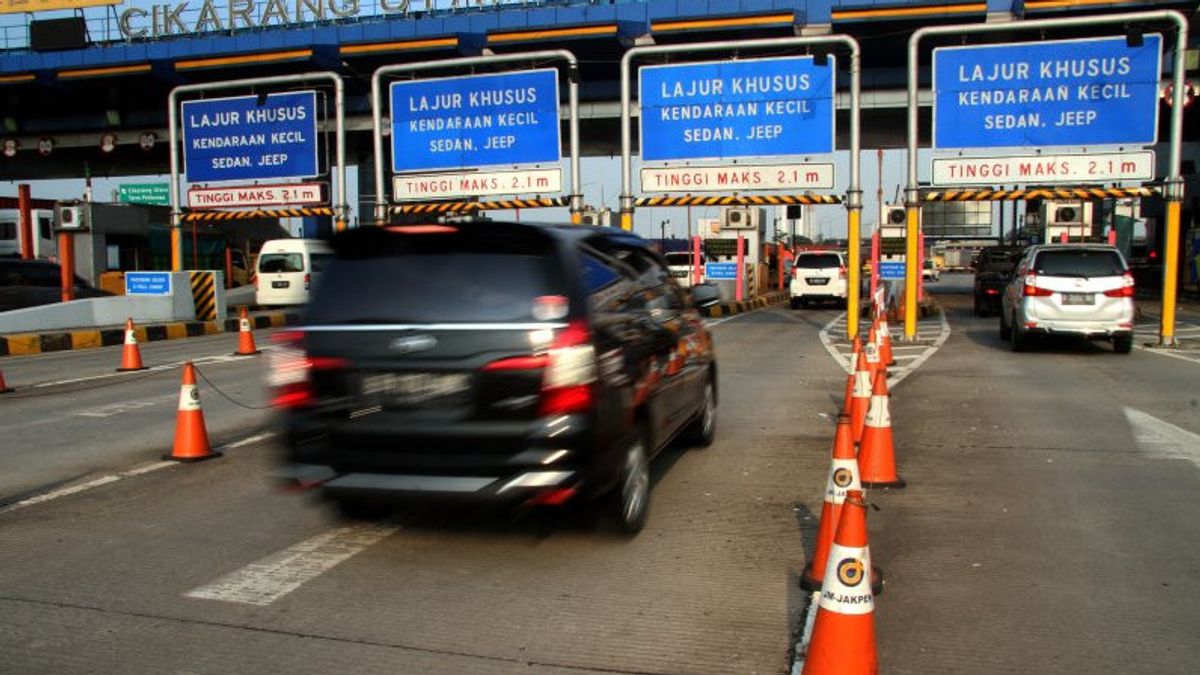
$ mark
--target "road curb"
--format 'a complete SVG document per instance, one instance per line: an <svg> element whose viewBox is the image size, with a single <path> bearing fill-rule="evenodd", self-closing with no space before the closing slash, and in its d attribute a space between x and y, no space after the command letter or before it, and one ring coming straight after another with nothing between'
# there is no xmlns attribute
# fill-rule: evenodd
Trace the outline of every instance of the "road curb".
<svg viewBox="0 0 1200 675"><path fill-rule="evenodd" d="M121 327L111 328L12 334L0 336L0 357L32 355L50 352L97 348L123 344L125 330ZM141 325L135 328L138 343L178 339L238 331L238 318L232 317L221 321L183 321ZM261 329L294 325L299 322L299 314L279 311L262 313L251 316L254 328Z"/></svg>
<svg viewBox="0 0 1200 675"><path fill-rule="evenodd" d="M782 301L786 299L786 294L782 292L773 292L757 298L740 302L722 303L699 309L702 315L709 318L715 318L733 315L763 308Z"/></svg>

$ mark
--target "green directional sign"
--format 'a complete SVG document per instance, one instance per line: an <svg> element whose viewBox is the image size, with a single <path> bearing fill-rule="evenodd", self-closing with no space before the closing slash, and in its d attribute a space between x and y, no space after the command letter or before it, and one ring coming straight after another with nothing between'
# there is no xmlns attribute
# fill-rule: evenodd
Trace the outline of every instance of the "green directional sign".
<svg viewBox="0 0 1200 675"><path fill-rule="evenodd" d="M170 202L169 191L169 183L145 183L141 184L120 184L118 198L121 203L156 205L168 206Z"/></svg>

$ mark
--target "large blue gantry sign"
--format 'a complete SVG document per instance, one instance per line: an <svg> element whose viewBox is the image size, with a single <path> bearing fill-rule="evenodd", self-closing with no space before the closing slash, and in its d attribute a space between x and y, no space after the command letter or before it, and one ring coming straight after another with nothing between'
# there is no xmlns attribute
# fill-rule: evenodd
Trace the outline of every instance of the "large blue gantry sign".
<svg viewBox="0 0 1200 675"><path fill-rule="evenodd" d="M528 71L396 82L390 85L392 171L398 172L558 162L561 158L558 86L558 72L555 68Z"/></svg>
<svg viewBox="0 0 1200 675"><path fill-rule="evenodd" d="M822 67L814 64L812 57L789 57L642 67L639 72L639 95L642 161L665 161L709 158L720 159L831 153L834 149L834 114L835 70L833 56Z"/></svg>
<svg viewBox="0 0 1200 675"><path fill-rule="evenodd" d="M313 177L319 175L316 92L303 91L225 98L187 101L182 104L182 121L185 173L188 182L223 182Z"/></svg>
<svg viewBox="0 0 1200 675"><path fill-rule="evenodd" d="M1157 136L1161 35L1145 35L1141 46L1131 47L1123 37L942 48L934 50L934 147L940 149L1110 145L1123 144L1140 145L1156 143Z"/></svg>

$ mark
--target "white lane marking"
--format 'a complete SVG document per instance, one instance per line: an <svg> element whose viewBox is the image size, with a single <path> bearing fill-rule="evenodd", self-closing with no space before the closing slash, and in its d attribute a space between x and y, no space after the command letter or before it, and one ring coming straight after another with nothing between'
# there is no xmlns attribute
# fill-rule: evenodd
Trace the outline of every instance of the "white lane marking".
<svg viewBox="0 0 1200 675"><path fill-rule="evenodd" d="M174 461L161 461L151 463L113 474L106 474L86 482L57 489L16 502L0 509L0 514L18 510L26 507L51 501L59 498L76 494L121 480L146 474L165 468L180 465ZM241 447L250 443L260 441L274 436L277 432L264 432L245 439L227 444L218 448L219 452Z"/></svg>
<svg viewBox="0 0 1200 675"><path fill-rule="evenodd" d="M936 321L924 321L920 323L926 327L926 333L936 322L939 332L938 337L930 345L897 345L893 340L893 351L904 349L922 350L919 355L895 354L896 362L912 360L912 363L889 370L888 387L895 387L917 368L924 364L950 337L951 328L944 313L938 313ZM830 334L835 325L844 320L845 311L820 330L819 336L826 349L838 365L847 373L853 371L848 352L844 353L839 347L849 348L850 344L835 341ZM918 330L918 335L923 331Z"/></svg>
<svg viewBox="0 0 1200 675"><path fill-rule="evenodd" d="M705 327L714 327L721 324L744 316L750 312L744 312L738 314L705 323Z"/></svg>
<svg viewBox="0 0 1200 675"><path fill-rule="evenodd" d="M169 395L169 396L140 400L115 403L83 411L75 414L81 416L95 418L105 418L140 409L153 406L163 402L176 399L178 395Z"/></svg>
<svg viewBox="0 0 1200 675"><path fill-rule="evenodd" d="M98 375L67 379L28 385L32 388L45 387L73 384L110 378L151 373L182 367L188 360L173 362L149 367L143 371L115 372ZM201 357L189 360L196 366L244 360L252 356L224 355Z"/></svg>
<svg viewBox="0 0 1200 675"><path fill-rule="evenodd" d="M1124 414L1132 429L1134 438L1140 450L1154 457L1176 459L1185 459L1200 467L1200 436L1170 423L1133 408L1125 407Z"/></svg>
<svg viewBox="0 0 1200 675"><path fill-rule="evenodd" d="M1145 352L1178 359L1193 363L1200 363L1200 351L1190 350L1175 350L1170 348L1148 347L1144 347L1140 345L1135 345L1135 349Z"/></svg>
<svg viewBox="0 0 1200 675"><path fill-rule="evenodd" d="M205 585L184 593L184 597L265 606L271 604L346 560L398 531L398 526L373 523L335 529L321 534L255 562Z"/></svg>

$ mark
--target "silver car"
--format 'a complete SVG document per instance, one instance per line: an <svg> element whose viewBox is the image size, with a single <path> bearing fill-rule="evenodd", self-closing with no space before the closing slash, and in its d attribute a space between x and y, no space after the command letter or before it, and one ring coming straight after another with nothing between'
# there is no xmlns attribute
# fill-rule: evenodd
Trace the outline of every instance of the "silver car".
<svg viewBox="0 0 1200 675"><path fill-rule="evenodd" d="M1134 312L1134 280L1121 253L1112 246L1087 244L1032 246L1019 261L1004 291L1000 321L1000 337L1009 340L1014 351L1022 351L1034 335L1060 334L1110 340L1116 353L1129 353L1132 347Z"/></svg>

